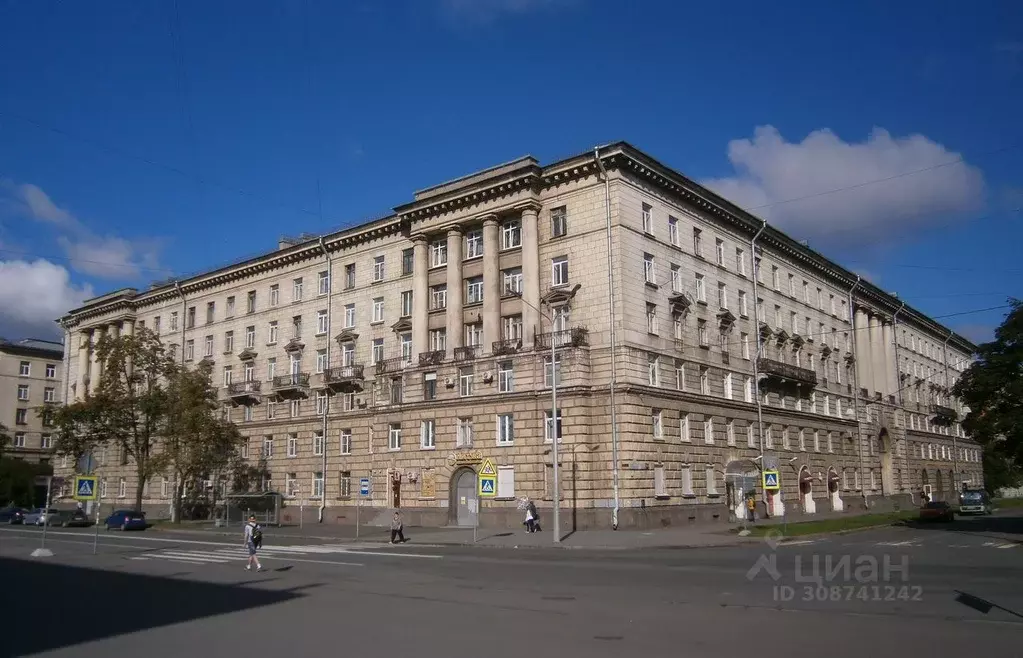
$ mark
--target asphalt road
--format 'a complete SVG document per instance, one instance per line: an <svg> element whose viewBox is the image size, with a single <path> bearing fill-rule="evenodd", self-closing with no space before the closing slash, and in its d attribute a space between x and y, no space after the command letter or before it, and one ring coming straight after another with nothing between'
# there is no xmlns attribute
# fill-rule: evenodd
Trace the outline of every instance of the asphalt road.
<svg viewBox="0 0 1023 658"><path fill-rule="evenodd" d="M47 541L54 557L29 558L41 539L35 529L0 528L0 596L12 629L0 643L1 656L236 656L248 651L293 657L394 652L432 658L465 652L490 658L535 653L563 656L675 655L698 658L737 653L769 657L902 656L1019 655L1023 631L1023 562L1023 518L997 518L955 522L951 527L892 528L779 545L772 542L733 548L626 551L351 545L281 540L265 547L263 574L245 572L241 541L162 533L100 533L96 556L91 529L49 531Z"/></svg>

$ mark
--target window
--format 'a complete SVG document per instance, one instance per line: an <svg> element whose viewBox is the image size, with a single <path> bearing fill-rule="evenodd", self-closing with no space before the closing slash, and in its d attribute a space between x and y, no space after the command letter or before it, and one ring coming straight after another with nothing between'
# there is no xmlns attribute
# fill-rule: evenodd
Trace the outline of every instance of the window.
<svg viewBox="0 0 1023 658"><path fill-rule="evenodd" d="M688 413L683 412L680 417L680 431L681 441L686 442L691 442L692 440L690 418Z"/></svg>
<svg viewBox="0 0 1023 658"><path fill-rule="evenodd" d="M473 277L466 280L466 304L480 303L483 302L483 276Z"/></svg>
<svg viewBox="0 0 1023 658"><path fill-rule="evenodd" d="M389 379L390 404L400 404L403 402L404 384L403 379L400 375Z"/></svg>
<svg viewBox="0 0 1023 658"><path fill-rule="evenodd" d="M247 292L246 303L246 310L247 314L255 313L256 309L256 296L257 294L255 290Z"/></svg>
<svg viewBox="0 0 1023 658"><path fill-rule="evenodd" d="M736 268L738 273L743 276L746 276L747 272L746 254L743 248L736 248Z"/></svg>
<svg viewBox="0 0 1023 658"><path fill-rule="evenodd" d="M354 328L356 319L356 311L354 302L346 305L345 306L344 328Z"/></svg>
<svg viewBox="0 0 1023 658"><path fill-rule="evenodd" d="M293 471L285 474L285 495L291 497L297 497L299 494L299 487L296 475Z"/></svg>
<svg viewBox="0 0 1023 658"><path fill-rule="evenodd" d="M646 311L647 327L648 333L655 335L658 333L658 325L656 311L656 304L646 303Z"/></svg>
<svg viewBox="0 0 1023 658"><path fill-rule="evenodd" d="M330 291L330 275L329 271L322 271L318 273L318 295L327 295Z"/></svg>
<svg viewBox="0 0 1023 658"><path fill-rule="evenodd" d="M512 361L503 361L498 364L498 378L499 392L506 393L514 391L514 374Z"/></svg>
<svg viewBox="0 0 1023 658"><path fill-rule="evenodd" d="M442 239L431 242L430 249L430 257L431 267L438 267L446 265L448 259L447 244L446 240Z"/></svg>
<svg viewBox="0 0 1023 658"><path fill-rule="evenodd" d="M215 320L215 302L208 302L206 310L206 324L212 324Z"/></svg>
<svg viewBox="0 0 1023 658"><path fill-rule="evenodd" d="M340 430L340 453L343 455L349 455L352 451L352 430L347 428Z"/></svg>
<svg viewBox="0 0 1023 658"><path fill-rule="evenodd" d="M724 309L728 309L728 304L727 287L725 283L719 282L718 285L718 302L719 308Z"/></svg>
<svg viewBox="0 0 1023 658"><path fill-rule="evenodd" d="M127 493L127 487L126 478L120 476L118 483L118 497L122 498L126 497Z"/></svg>
<svg viewBox="0 0 1023 658"><path fill-rule="evenodd" d="M433 449L436 447L435 428L435 421L431 419L429 420L421 420L420 437L421 448L426 449Z"/></svg>
<svg viewBox="0 0 1023 658"><path fill-rule="evenodd" d="M17 392L17 399L21 401L27 401L29 398L29 385L19 385Z"/></svg>
<svg viewBox="0 0 1023 658"><path fill-rule="evenodd" d="M662 440L664 438L663 425L663 410L654 408L651 413L652 429L652 434L654 439Z"/></svg>
<svg viewBox="0 0 1023 658"><path fill-rule="evenodd" d="M755 448L756 446L754 427L752 423L747 425L747 446L750 448Z"/></svg>
<svg viewBox="0 0 1023 658"><path fill-rule="evenodd" d="M186 341L184 353L184 357L186 361L190 361L194 359L194 340L190 339Z"/></svg>
<svg viewBox="0 0 1023 658"><path fill-rule="evenodd" d="M512 249L521 245L521 225L519 220L507 220L502 226L502 249Z"/></svg>
<svg viewBox="0 0 1023 658"><path fill-rule="evenodd" d="M324 475L322 471L318 471L313 473L312 482L312 498L321 498L324 494Z"/></svg>
<svg viewBox="0 0 1023 658"><path fill-rule="evenodd" d="M233 370L232 366L228 365L223 367L223 386L228 387L233 383Z"/></svg>
<svg viewBox="0 0 1023 658"><path fill-rule="evenodd" d="M552 442L552 416L550 410L545 410L545 427L544 438L545 442ZM563 414L561 409L557 409L556 433L559 443L563 440L562 425Z"/></svg>
<svg viewBox="0 0 1023 658"><path fill-rule="evenodd" d="M297 315L292 318L292 326L293 328L292 337L296 339L300 339L302 335L302 315Z"/></svg>
<svg viewBox="0 0 1023 658"><path fill-rule="evenodd" d="M652 208L649 204L643 203L641 211L641 219L643 231L648 234L652 234Z"/></svg>
<svg viewBox="0 0 1023 658"><path fill-rule="evenodd" d="M768 425L766 429L764 440L764 447L767 449L771 449L774 447L773 442L773 433L772 426Z"/></svg>
<svg viewBox="0 0 1023 658"><path fill-rule="evenodd" d="M723 379L723 383L724 397L729 400L733 399L733 373L726 373Z"/></svg>
<svg viewBox="0 0 1023 658"><path fill-rule="evenodd" d="M793 274L789 273L788 276L788 287L789 295L794 298L796 297L796 289L795 278Z"/></svg>
<svg viewBox="0 0 1023 658"><path fill-rule="evenodd" d="M229 331L225 333L224 342L224 349L225 353L229 353L233 352L234 346L234 331Z"/></svg>
<svg viewBox="0 0 1023 658"><path fill-rule="evenodd" d="M459 393L461 397L471 396L473 393L473 386L474 374L472 366L467 366L459 369Z"/></svg>
<svg viewBox="0 0 1023 658"><path fill-rule="evenodd" d="M652 386L659 386L659 356L651 353L648 357L648 384Z"/></svg>
<svg viewBox="0 0 1023 658"><path fill-rule="evenodd" d="M473 424L471 418L463 417L457 419L456 447L471 447L473 444Z"/></svg>
<svg viewBox="0 0 1023 658"><path fill-rule="evenodd" d="M431 350L442 352L446 350L446 331L445 327L440 329L430 330L429 337L429 343Z"/></svg>
<svg viewBox="0 0 1023 658"><path fill-rule="evenodd" d="M401 291L400 303L401 315L400 317L405 318L411 317L413 312L413 291Z"/></svg>
<svg viewBox="0 0 1023 658"><path fill-rule="evenodd" d="M780 274L778 266L772 266L772 286L776 291L780 291Z"/></svg>
<svg viewBox="0 0 1023 658"><path fill-rule="evenodd" d="M697 256L702 257L702 231L698 228L693 228L693 236L694 254Z"/></svg>
<svg viewBox="0 0 1023 658"><path fill-rule="evenodd" d="M504 294L508 294L515 293L520 294L523 292L522 269L519 267L503 271L503 288Z"/></svg>
<svg viewBox="0 0 1023 658"><path fill-rule="evenodd" d="M196 310L194 306L187 309L186 322L186 328L190 329L195 327L195 318Z"/></svg>
<svg viewBox="0 0 1023 658"><path fill-rule="evenodd" d="M714 496L718 495L715 471L713 467L708 465L705 469L706 487L706 492L708 496Z"/></svg>
<svg viewBox="0 0 1023 658"><path fill-rule="evenodd" d="M680 246L679 232L678 227L678 219L669 215L668 221L669 235L669 240L670 244L677 247Z"/></svg>
<svg viewBox="0 0 1023 658"><path fill-rule="evenodd" d="M13 440L13 447L18 448L26 448L26 434L23 432L19 432L15 434Z"/></svg>
<svg viewBox="0 0 1023 658"><path fill-rule="evenodd" d="M514 422L512 414L509 413L505 414L499 414L496 419L497 427L497 445L511 445L514 440Z"/></svg>
<svg viewBox="0 0 1023 658"><path fill-rule="evenodd" d="M697 320L698 341L700 346L707 347L709 344L708 340L707 325L706 321L702 319Z"/></svg>
<svg viewBox="0 0 1023 658"><path fill-rule="evenodd" d="M298 438L296 434L290 434L288 438L287 445L287 457L292 458L297 457L298 447Z"/></svg>
<svg viewBox="0 0 1023 658"><path fill-rule="evenodd" d="M153 326L153 330L156 335L159 336L161 332L161 316L155 316Z"/></svg>
<svg viewBox="0 0 1023 658"><path fill-rule="evenodd" d="M715 245L716 247L716 260L717 264L723 267L725 264L725 250L724 241L721 239L716 239Z"/></svg>
<svg viewBox="0 0 1023 658"><path fill-rule="evenodd" d="M345 289L351 289L355 288L356 282L355 276L356 274L356 265L352 263L345 266L344 285Z"/></svg>
<svg viewBox="0 0 1023 658"><path fill-rule="evenodd" d="M255 342L255 334L256 330L254 325L250 326L247 326L245 330L245 348L254 348Z"/></svg>
<svg viewBox="0 0 1023 658"><path fill-rule="evenodd" d="M685 372L685 364L680 360L675 360L675 371L676 389L680 391L685 390L686 381Z"/></svg>
<svg viewBox="0 0 1023 658"><path fill-rule="evenodd" d="M704 440L705 444L714 444L714 423L712 417L707 417L704 421Z"/></svg>
<svg viewBox="0 0 1023 658"><path fill-rule="evenodd" d="M205 337L204 346L204 357L212 357L213 353L214 338L211 334Z"/></svg>
<svg viewBox="0 0 1023 658"><path fill-rule="evenodd" d="M279 284L274 284L270 286L269 295L269 305L272 307L278 307L280 300L280 289Z"/></svg>
<svg viewBox="0 0 1023 658"><path fill-rule="evenodd" d="M670 268L671 286L672 292L677 293L682 292L681 271L680 266L676 264L671 264Z"/></svg>
<svg viewBox="0 0 1023 658"><path fill-rule="evenodd" d="M753 403L753 382L752 377L746 376L744 382L744 401L748 403Z"/></svg>
<svg viewBox="0 0 1023 658"><path fill-rule="evenodd" d="M271 321L268 328L268 337L267 341L268 345L272 345L278 342L278 321Z"/></svg>
<svg viewBox="0 0 1023 658"><path fill-rule="evenodd" d="M372 343L371 350L371 363L374 364L378 363L384 360L384 345L383 338L375 338Z"/></svg>
<svg viewBox="0 0 1023 658"><path fill-rule="evenodd" d="M478 229L474 229L466 232L465 239L465 254L464 259L466 260L483 256L483 239L482 230Z"/></svg>
<svg viewBox="0 0 1023 658"><path fill-rule="evenodd" d="M324 453L325 445L323 431L318 430L313 433L313 454L316 456L322 456Z"/></svg>
<svg viewBox="0 0 1023 658"><path fill-rule="evenodd" d="M644 254L644 274L646 283L653 285L657 285L656 268L654 256L650 254Z"/></svg>
<svg viewBox="0 0 1023 658"><path fill-rule="evenodd" d="M695 277L696 293L696 297L698 302L706 302L706 288L704 276L698 273Z"/></svg>
<svg viewBox="0 0 1023 658"><path fill-rule="evenodd" d="M401 448L402 429L400 423L390 423L388 433L388 442L389 450L400 450Z"/></svg>
<svg viewBox="0 0 1023 658"><path fill-rule="evenodd" d="M316 374L323 373L327 368L328 353L326 349L317 350L316 357Z"/></svg>
<svg viewBox="0 0 1023 658"><path fill-rule="evenodd" d="M832 316L836 316L836 310L835 297L832 293L829 297L830 313ZM914 349L915 351L915 346Z"/></svg>
<svg viewBox="0 0 1023 658"><path fill-rule="evenodd" d="M568 260L568 256L559 256L552 259L552 286L559 286L567 285L569 283Z"/></svg>
<svg viewBox="0 0 1023 658"><path fill-rule="evenodd" d="M328 321L327 310L321 310L317 312L317 335L323 335L328 333L329 329L328 325Z"/></svg>
<svg viewBox="0 0 1023 658"><path fill-rule="evenodd" d="M730 446L736 446L735 420L732 420L727 423L726 429L727 445Z"/></svg>
<svg viewBox="0 0 1023 658"><path fill-rule="evenodd" d="M445 284L440 284L430 288L430 310L441 310L446 308L446 294L447 290ZM381 310L381 321L382 319L382 308Z"/></svg>
<svg viewBox="0 0 1023 658"><path fill-rule="evenodd" d="M43 398L44 402L55 402L55 389L51 387L45 387L44 390L44 394Z"/></svg>
<svg viewBox="0 0 1023 658"><path fill-rule="evenodd" d="M665 498L669 497L668 495L665 478L665 471L663 465L658 464L654 466L654 485L655 497L660 498Z"/></svg>
<svg viewBox="0 0 1023 658"><path fill-rule="evenodd" d="M31 375L31 363L27 361L21 361L19 365L19 375L22 376L26 376L26 377Z"/></svg>
<svg viewBox="0 0 1023 658"><path fill-rule="evenodd" d="M496 496L499 498L515 498L515 485L514 468L510 466L500 466L497 470L497 489Z"/></svg>
<svg viewBox="0 0 1023 658"><path fill-rule="evenodd" d="M273 437L268 435L264 437L262 451L262 457L272 457L273 453Z"/></svg>
<svg viewBox="0 0 1023 658"><path fill-rule="evenodd" d="M414 270L414 251L411 247L406 249L402 250L401 257L401 272L402 276L412 275Z"/></svg>
<svg viewBox="0 0 1023 658"><path fill-rule="evenodd" d="M551 233L552 237L561 237L567 234L567 210L565 206L552 208L550 212L551 224Z"/></svg>
<svg viewBox="0 0 1023 658"><path fill-rule="evenodd" d="M549 389L552 385L552 372L551 357L547 356L544 360L544 387ZM556 385L561 386L562 382L561 356L557 354L553 369L553 378L556 383Z"/></svg>

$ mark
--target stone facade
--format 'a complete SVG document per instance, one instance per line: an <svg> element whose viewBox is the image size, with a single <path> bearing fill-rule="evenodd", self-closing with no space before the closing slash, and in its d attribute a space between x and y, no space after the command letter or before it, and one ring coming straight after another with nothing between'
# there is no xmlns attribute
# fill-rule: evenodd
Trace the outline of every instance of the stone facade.
<svg viewBox="0 0 1023 658"><path fill-rule="evenodd" d="M264 257L144 291L122 290L86 303L61 320L74 337L69 377L73 397L85 396L100 369L91 346L103 331L155 330L184 363L213 360L226 411L249 439L242 454L252 461L264 456L272 477L264 485L322 511L329 522L352 522L362 477L373 486L361 509L371 520L400 505L409 523L473 523L474 469L489 457L499 469L497 498L484 502L480 525L519 525L518 498L530 496L549 509L553 501L551 349L557 350L557 394L561 433L558 464L564 527L608 527L616 504L621 528L730 518L751 488L769 515L884 503L928 488L947 497L964 481L981 484L980 453L956 422L965 412L947 393L974 350L968 341L625 143L587 154L548 165L525 158L419 192L388 217L338 233L282 244ZM133 489L131 468L114 459L99 466L108 496ZM759 468L764 462L780 471L780 493L762 491ZM167 482L150 481L146 504L165 510Z"/></svg>
<svg viewBox="0 0 1023 658"><path fill-rule="evenodd" d="M29 339L13 342L0 339L0 422L6 427L12 443L4 447L4 455L18 459L46 463L50 461L53 450L52 428L47 418L40 411L63 400L63 367L64 351L61 343L35 339Z"/></svg>

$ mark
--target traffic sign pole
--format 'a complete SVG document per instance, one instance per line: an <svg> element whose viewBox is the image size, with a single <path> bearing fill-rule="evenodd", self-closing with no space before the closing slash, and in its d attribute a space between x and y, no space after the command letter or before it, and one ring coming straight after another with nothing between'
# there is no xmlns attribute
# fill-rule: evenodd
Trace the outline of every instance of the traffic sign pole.
<svg viewBox="0 0 1023 658"><path fill-rule="evenodd" d="M100 509L101 505L97 500L95 507L94 541L93 546L93 555L97 555L98 539L98 533L100 518Z"/></svg>
<svg viewBox="0 0 1023 658"><path fill-rule="evenodd" d="M474 525L473 529L474 531L473 540L474 544L478 541L478 536L479 518L482 508L482 498L479 494L480 484L480 475L478 471L476 474L476 491L477 489L476 508L474 518Z"/></svg>
<svg viewBox="0 0 1023 658"><path fill-rule="evenodd" d="M50 521L49 515L52 480L52 476L47 476L46 487L47 485L43 519L44 518L43 528L41 540L41 549L45 552L45 543L47 526L49 525Z"/></svg>

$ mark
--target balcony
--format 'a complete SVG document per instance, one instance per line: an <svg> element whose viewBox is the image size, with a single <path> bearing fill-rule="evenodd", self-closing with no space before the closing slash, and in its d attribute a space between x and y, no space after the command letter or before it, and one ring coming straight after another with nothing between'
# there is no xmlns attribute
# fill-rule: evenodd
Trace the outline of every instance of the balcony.
<svg viewBox="0 0 1023 658"><path fill-rule="evenodd" d="M349 365L330 368L324 372L324 383L330 390L345 392L353 392L362 390L364 379L364 366L360 364Z"/></svg>
<svg viewBox="0 0 1023 658"><path fill-rule="evenodd" d="M309 388L309 381L310 377L309 373L294 373L285 375L275 376L272 381L273 393L283 398L291 399L306 396Z"/></svg>
<svg viewBox="0 0 1023 658"><path fill-rule="evenodd" d="M954 409L940 405L932 404L930 411L934 416L932 423L939 426L948 427L958 420L958 414Z"/></svg>
<svg viewBox="0 0 1023 658"><path fill-rule="evenodd" d="M406 368L410 363L409 359L403 356L382 360L376 363L376 373L379 374L399 372Z"/></svg>
<svg viewBox="0 0 1023 658"><path fill-rule="evenodd" d="M454 349L454 359L457 361L465 361L477 359L482 355L482 346L478 345L459 347Z"/></svg>
<svg viewBox="0 0 1023 658"><path fill-rule="evenodd" d="M424 367L431 366L438 366L442 364L446 355L446 350L435 350L428 352L420 353L419 358L419 365Z"/></svg>
<svg viewBox="0 0 1023 658"><path fill-rule="evenodd" d="M549 350L553 347L561 348L568 347L579 347L587 344L588 329L580 327L570 329L540 334L536 335L534 344L537 350Z"/></svg>
<svg viewBox="0 0 1023 658"><path fill-rule="evenodd" d="M234 382L228 385L228 395L232 402L236 404L245 405L253 404L259 402L261 389L261 381L243 381L241 382Z"/></svg>
<svg viewBox="0 0 1023 658"><path fill-rule="evenodd" d="M817 386L817 375L815 371L771 359L761 358L757 361L760 373L772 379L811 388Z"/></svg>
<svg viewBox="0 0 1023 658"><path fill-rule="evenodd" d="M493 355L506 355L513 354L520 350L522 346L522 342L521 339L514 338L500 341L495 341L492 346Z"/></svg>

